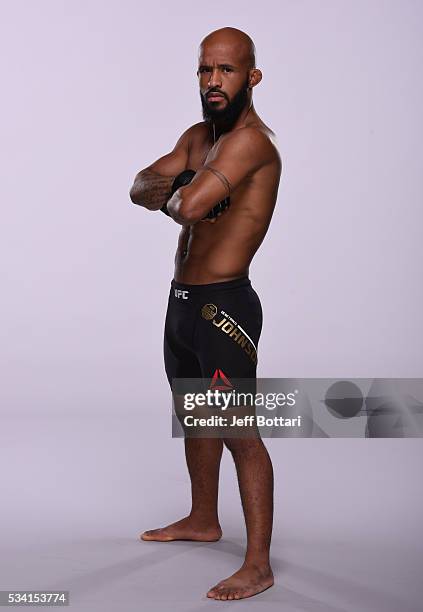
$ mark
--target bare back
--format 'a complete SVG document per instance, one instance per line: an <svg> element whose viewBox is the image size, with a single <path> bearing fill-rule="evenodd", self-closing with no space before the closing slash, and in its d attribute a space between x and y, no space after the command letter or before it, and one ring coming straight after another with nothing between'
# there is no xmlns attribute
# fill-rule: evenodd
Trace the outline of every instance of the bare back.
<svg viewBox="0 0 423 612"><path fill-rule="evenodd" d="M250 262L265 236L274 210L280 178L281 166L280 156L274 143L274 135L258 118L247 127L253 127L265 134L267 142L266 161L255 171L244 179L231 194L230 199L231 205L213 223L201 222L182 227L179 237L175 261L174 279L179 282L199 284L225 281L248 275ZM203 124L198 124L194 129L188 157L187 167L196 171L206 163L212 162L218 151L219 144L229 135L223 135L214 146L208 128ZM261 156L263 152L258 149L257 156ZM272 151L269 156L269 143Z"/></svg>

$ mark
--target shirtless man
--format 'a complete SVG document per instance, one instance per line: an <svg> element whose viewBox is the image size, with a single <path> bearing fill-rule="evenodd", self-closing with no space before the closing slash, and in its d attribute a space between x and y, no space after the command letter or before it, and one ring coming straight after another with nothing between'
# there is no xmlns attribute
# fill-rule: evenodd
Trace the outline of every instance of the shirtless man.
<svg viewBox="0 0 423 612"><path fill-rule="evenodd" d="M195 124L182 134L173 151L138 173L130 192L132 202L153 211L162 210L181 226L165 325L164 354L167 377L172 388L172 378L211 378L218 368L228 377L256 378L257 347L262 325L262 312L259 298L248 277L250 262L265 236L275 207L281 171L281 160L276 147L274 134L257 115L252 102L252 89L261 81L262 73L255 66L255 47L249 36L234 28L223 28L208 35L200 45L198 75L204 122ZM261 438L185 438L185 454L191 482L192 506L189 515L165 527L144 532L140 539L165 542L174 540L217 541L222 535L217 512L219 468L224 445L231 452L236 468L247 533L247 547L244 563L239 570L210 589L206 596L219 600L233 600L252 596L274 585L269 556L273 516L273 471L270 458ZM225 333L211 320L222 312L235 321L236 327L231 334Z"/></svg>

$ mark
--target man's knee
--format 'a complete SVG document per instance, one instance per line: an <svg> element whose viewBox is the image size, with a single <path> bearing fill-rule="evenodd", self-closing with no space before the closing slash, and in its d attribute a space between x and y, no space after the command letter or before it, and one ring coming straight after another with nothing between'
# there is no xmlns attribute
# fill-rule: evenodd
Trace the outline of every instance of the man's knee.
<svg viewBox="0 0 423 612"><path fill-rule="evenodd" d="M238 455L246 455L251 454L257 452L258 449L263 447L263 443L261 438L224 438L223 441L225 445L228 449L234 456Z"/></svg>

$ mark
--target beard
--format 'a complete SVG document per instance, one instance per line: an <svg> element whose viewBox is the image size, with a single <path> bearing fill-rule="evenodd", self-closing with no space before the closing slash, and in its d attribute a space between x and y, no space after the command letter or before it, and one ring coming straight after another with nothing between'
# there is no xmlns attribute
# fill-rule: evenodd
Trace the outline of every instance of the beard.
<svg viewBox="0 0 423 612"><path fill-rule="evenodd" d="M202 107L202 112L204 121L209 122L217 122L228 129L236 122L242 111L248 104L248 76L245 82L231 100L229 101L226 95L224 94L227 103L224 109L214 109L208 102L205 95L200 92L200 96ZM210 91L219 91L213 89Z"/></svg>

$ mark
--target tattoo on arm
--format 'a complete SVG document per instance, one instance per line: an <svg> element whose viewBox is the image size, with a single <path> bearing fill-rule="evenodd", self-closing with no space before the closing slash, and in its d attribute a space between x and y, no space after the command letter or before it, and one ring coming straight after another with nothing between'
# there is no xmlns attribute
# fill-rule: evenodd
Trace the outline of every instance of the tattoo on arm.
<svg viewBox="0 0 423 612"><path fill-rule="evenodd" d="M228 192L228 196L230 196L230 193L232 188L228 179L218 170L206 164L206 165L203 166L203 169L211 171L224 185Z"/></svg>
<svg viewBox="0 0 423 612"><path fill-rule="evenodd" d="M163 176L149 169L145 169L138 174L130 191L130 197L133 202L150 210L158 210L170 199L172 185L175 177Z"/></svg>

